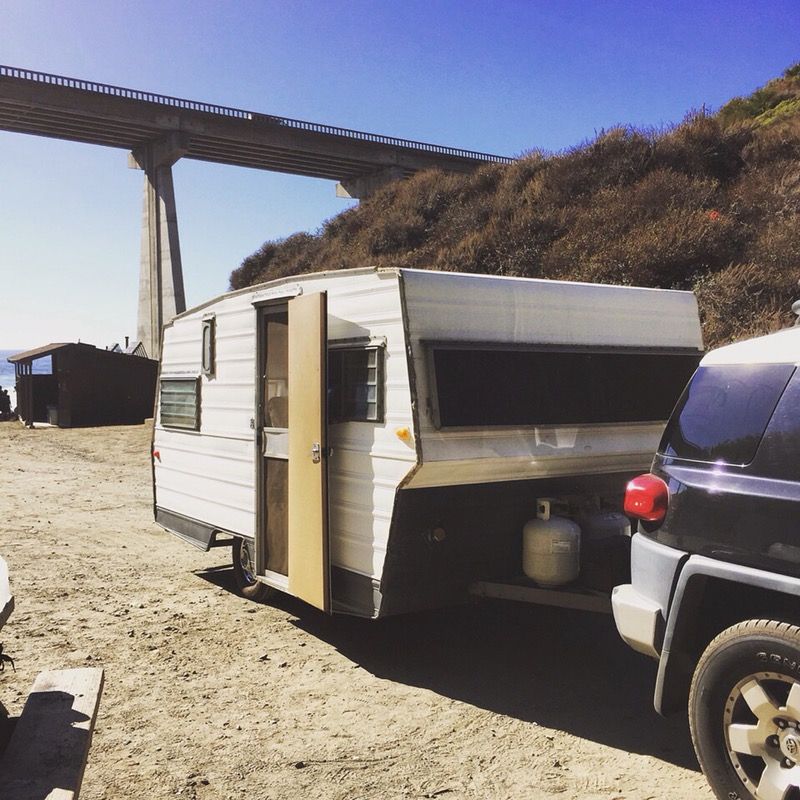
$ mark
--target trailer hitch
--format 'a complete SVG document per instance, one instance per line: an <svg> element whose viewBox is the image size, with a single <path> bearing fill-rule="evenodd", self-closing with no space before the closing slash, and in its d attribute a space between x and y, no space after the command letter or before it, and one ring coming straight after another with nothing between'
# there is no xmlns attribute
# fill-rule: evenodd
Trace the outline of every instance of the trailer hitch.
<svg viewBox="0 0 800 800"><path fill-rule="evenodd" d="M5 663L10 663L12 668L14 672L16 671L14 661L12 658L3 652L3 645L4 644L0 643L0 672L3 672L5 669Z"/></svg>

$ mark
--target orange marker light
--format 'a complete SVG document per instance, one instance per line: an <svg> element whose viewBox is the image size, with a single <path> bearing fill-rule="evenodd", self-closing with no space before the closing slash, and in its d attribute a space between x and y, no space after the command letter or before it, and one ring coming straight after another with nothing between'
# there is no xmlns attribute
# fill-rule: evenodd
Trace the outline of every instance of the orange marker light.
<svg viewBox="0 0 800 800"><path fill-rule="evenodd" d="M400 427L395 430L395 434L400 440L410 444L413 440L413 437L409 428L407 427Z"/></svg>

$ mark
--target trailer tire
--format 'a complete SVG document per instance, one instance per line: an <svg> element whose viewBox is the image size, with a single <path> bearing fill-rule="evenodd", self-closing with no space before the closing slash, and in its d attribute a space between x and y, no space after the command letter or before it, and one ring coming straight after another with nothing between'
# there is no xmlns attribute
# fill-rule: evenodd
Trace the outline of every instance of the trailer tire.
<svg viewBox="0 0 800 800"><path fill-rule="evenodd" d="M735 625L722 632L710 643L701 657L694 674L689 701L689 719L692 739L699 762L716 796L725 800L759 800L763 798L782 797L789 791L794 798L800 778L800 628L784 622L769 620L750 620Z"/></svg>
<svg viewBox="0 0 800 800"><path fill-rule="evenodd" d="M276 590L269 586L258 581L255 577L255 572L253 552L253 542L238 537L233 540L232 555L234 577L239 593L246 598L258 602L263 602L273 596Z"/></svg>

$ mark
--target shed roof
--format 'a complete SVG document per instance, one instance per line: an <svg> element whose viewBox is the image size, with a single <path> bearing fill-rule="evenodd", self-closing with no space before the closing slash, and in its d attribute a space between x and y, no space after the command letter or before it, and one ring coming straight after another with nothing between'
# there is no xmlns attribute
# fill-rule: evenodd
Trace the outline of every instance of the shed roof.
<svg viewBox="0 0 800 800"><path fill-rule="evenodd" d="M7 361L13 363L24 361L33 360L50 355L55 352L70 347L88 347L94 349L92 345L88 345L81 343L51 343L26 351L18 353L8 357Z"/></svg>

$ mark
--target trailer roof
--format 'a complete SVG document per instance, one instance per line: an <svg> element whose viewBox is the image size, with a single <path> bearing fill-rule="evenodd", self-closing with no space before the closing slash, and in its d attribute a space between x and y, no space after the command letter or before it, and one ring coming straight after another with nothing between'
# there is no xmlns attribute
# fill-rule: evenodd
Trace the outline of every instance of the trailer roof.
<svg viewBox="0 0 800 800"><path fill-rule="evenodd" d="M369 266L353 268L310 272L282 277L227 292L209 299L179 314L166 324L197 312L221 299L249 293L262 291L268 288L323 278L341 278L372 273L436 275L445 280L484 280L494 282L515 282L526 285L536 284L601 287L607 289L613 288L643 292L652 292L676 294L692 294L687 290L679 290L611 284L605 284L559 280L518 276L505 276L482 273L453 272L440 270L398 267Z"/></svg>

